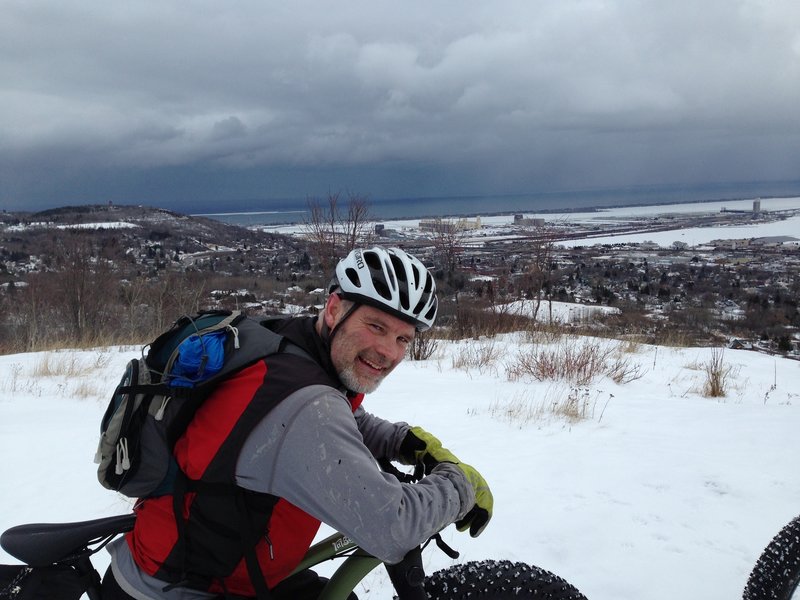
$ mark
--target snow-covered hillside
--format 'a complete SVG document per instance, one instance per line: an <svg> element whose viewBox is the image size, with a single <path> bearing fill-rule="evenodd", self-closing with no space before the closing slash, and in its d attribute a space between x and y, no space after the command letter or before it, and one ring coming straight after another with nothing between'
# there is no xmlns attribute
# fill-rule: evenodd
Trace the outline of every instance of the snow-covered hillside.
<svg viewBox="0 0 800 600"><path fill-rule="evenodd" d="M444 538L462 553L462 559L503 558L540 565L567 578L593 600L673 600L678 597L729 600L739 597L747 575L762 548L783 524L800 512L800 362L744 351L725 350L723 363L729 368L727 397L712 399L701 394L711 350L619 345L613 354L637 380L619 384L605 376L583 385L521 377L510 380L506 371L533 348L522 334L498 339L441 344L434 358L423 362L405 362L366 403L367 409L386 418L419 424L438 435L455 453L483 471L495 494L495 518L478 540L449 528ZM0 530L25 522L80 520L127 512L128 501L98 486L92 462L100 418L125 361L138 353L136 347L0 356ZM363 598L390 598L387 579L382 571L370 576L358 593ZM569 400L586 418L572 422L550 407ZM452 561L433 548L425 552L428 571L444 567ZM580 340L561 340L560 346L582 344ZM0 563L14 560L0 553Z"/></svg>

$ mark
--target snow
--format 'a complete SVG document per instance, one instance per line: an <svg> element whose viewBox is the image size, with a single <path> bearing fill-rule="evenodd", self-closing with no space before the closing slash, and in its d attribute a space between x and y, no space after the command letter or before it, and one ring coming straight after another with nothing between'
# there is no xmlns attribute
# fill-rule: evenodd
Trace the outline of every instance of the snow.
<svg viewBox="0 0 800 600"><path fill-rule="evenodd" d="M122 229L139 228L139 225L122 221L108 221L104 222L79 223L64 225L56 225L50 222L35 222L27 224L7 226L6 231L13 232L25 231L30 229L55 227L57 229Z"/></svg>
<svg viewBox="0 0 800 600"><path fill-rule="evenodd" d="M103 222L81 223L65 225L58 225L57 228L62 229L116 229L137 228L141 225L120 221L109 221L107 222Z"/></svg>
<svg viewBox="0 0 800 600"><path fill-rule="evenodd" d="M568 579L591 599L670 600L677 597L728 600L739 596L756 557L779 528L799 513L800 475L796 465L800 449L800 363L749 351L725 350L724 362L731 367L728 397L713 399L702 396L703 368L712 350L630 345L626 357L644 376L624 385L603 377L581 386L564 381L509 380L505 372L517 354L534 348L523 334L509 334L496 339L440 344L432 360L403 363L364 406L385 418L419 424L440 437L461 458L482 470L495 495L494 518L482 536L475 540L451 527L444 531L445 541L462 553L460 561L497 557L539 565ZM105 403L127 360L140 352L134 347L0 356L0 478L3 482L0 530L26 522L75 521L128 512L130 502L98 485L92 460ZM571 395L585 403L587 419L572 422L542 409ZM391 598L385 572L377 570L357 590L361 598ZM455 368L467 348L479 345L495 358L482 366ZM431 546L424 554L429 573L454 562ZM595 343L621 346L619 342L573 339L553 343ZM104 570L108 560L102 552L97 565ZM0 562L17 562L3 553Z"/></svg>
<svg viewBox="0 0 800 600"><path fill-rule="evenodd" d="M778 236L785 236L792 237L797 240L796 236L800 235L800 216L795 216L783 220L761 223L755 223L742 226L731 226L712 228L687 228L675 230L626 235L624 241L631 243L653 242L662 247L669 247L676 242L681 242L686 244L690 247L698 246L722 239L739 240L755 238ZM601 237L570 240L558 244L566 247L587 246L598 244L613 244L621 241L619 236L599 236Z"/></svg>
<svg viewBox="0 0 800 600"><path fill-rule="evenodd" d="M525 316L529 318L534 318L539 322L563 324L585 322L590 320L594 317L606 314L616 314L620 312L618 308L599 305L588 305L565 302L543 300L539 302L530 300L520 300L507 304L497 306L498 312L506 312L510 314Z"/></svg>

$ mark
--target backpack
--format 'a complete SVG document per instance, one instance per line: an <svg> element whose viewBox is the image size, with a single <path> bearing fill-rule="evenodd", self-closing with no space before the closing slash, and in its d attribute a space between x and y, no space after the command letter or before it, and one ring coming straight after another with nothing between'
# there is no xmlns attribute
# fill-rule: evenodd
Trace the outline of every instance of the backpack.
<svg viewBox="0 0 800 600"><path fill-rule="evenodd" d="M101 422L101 435L95 459L98 479L103 486L132 498L148 498L172 493L179 468L173 457L173 447L188 425L198 408L219 382L270 354L288 351L308 357L305 352L262 324L247 317L239 311L209 311L179 318L171 328L143 349L143 357L129 361L119 384L116 388Z"/></svg>

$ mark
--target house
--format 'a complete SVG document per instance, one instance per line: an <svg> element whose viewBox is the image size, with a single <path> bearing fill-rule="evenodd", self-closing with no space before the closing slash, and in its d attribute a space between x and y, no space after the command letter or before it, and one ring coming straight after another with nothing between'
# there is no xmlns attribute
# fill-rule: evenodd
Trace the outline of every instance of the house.
<svg viewBox="0 0 800 600"><path fill-rule="evenodd" d="M737 349L752 350L754 346L750 342L736 338L733 338L728 344L728 349Z"/></svg>

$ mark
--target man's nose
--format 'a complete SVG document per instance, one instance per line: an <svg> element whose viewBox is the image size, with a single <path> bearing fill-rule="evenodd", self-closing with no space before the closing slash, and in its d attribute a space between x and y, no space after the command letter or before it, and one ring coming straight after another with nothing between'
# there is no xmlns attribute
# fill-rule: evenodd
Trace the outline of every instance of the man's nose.
<svg viewBox="0 0 800 600"><path fill-rule="evenodd" d="M395 339L385 339L387 340L382 340L377 351L384 357L393 363L399 362L403 357L405 353L405 346Z"/></svg>

